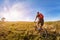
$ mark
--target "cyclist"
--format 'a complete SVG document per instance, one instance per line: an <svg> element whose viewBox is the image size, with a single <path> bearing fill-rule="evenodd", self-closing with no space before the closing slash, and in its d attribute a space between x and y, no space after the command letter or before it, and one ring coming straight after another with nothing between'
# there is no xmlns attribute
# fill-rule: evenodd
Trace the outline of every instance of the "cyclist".
<svg viewBox="0 0 60 40"><path fill-rule="evenodd" d="M34 23L37 19L38 17L37 26L36 24L37 28L39 27L40 32L42 29L43 24L44 26L44 15L42 13L38 12L37 13ZM42 26L39 25L40 23L41 25Z"/></svg>

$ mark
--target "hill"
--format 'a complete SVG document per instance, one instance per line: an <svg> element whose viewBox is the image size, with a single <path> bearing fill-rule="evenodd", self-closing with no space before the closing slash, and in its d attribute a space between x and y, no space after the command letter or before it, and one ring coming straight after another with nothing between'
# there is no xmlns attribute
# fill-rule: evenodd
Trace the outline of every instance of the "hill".
<svg viewBox="0 0 60 40"><path fill-rule="evenodd" d="M40 35L36 33L37 31L36 32L34 26L36 24L34 22L20 22L19 20L18 22L0 22L0 38L1 40L23 40L24 39L25 40L25 37L26 39L31 39L32 40L34 39L34 40L37 40L42 38L39 38L41 35ZM54 32L56 31L57 33L60 33L60 21L54 21L54 22L51 22L51 21L50 22L46 22L44 23L44 27L46 27L48 31L50 31L50 32L53 31L53 29L56 30ZM50 36L48 36L48 40L53 40L54 39L54 40L57 40L55 39L56 37L55 35L52 35L52 34ZM60 36L59 35L57 39L60 39ZM43 38L45 40L45 38ZM51 30L51 31L50 30ZM55 34L55 33L54 34ZM44 36L44 35L43 36ZM28 38L29 37L29 38ZM32 39L33 38L33 39Z"/></svg>

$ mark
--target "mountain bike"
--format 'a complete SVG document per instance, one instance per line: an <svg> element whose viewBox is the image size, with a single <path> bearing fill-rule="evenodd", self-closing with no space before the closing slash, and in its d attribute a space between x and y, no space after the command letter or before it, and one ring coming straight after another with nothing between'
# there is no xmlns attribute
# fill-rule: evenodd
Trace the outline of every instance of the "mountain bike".
<svg viewBox="0 0 60 40"><path fill-rule="evenodd" d="M38 31L36 32L41 34L39 35L45 38L46 40L48 36L48 32L47 29L43 28L41 29L37 27L36 22L34 22L35 24L34 23L35 31ZM39 26L40 28L40 25ZM40 37L40 38L41 38L42 37Z"/></svg>

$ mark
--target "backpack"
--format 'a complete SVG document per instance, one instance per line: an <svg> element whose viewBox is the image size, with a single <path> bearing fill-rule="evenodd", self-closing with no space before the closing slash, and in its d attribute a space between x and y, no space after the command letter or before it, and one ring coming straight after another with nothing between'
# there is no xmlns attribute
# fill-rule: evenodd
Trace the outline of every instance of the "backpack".
<svg viewBox="0 0 60 40"><path fill-rule="evenodd" d="M39 14L39 18L42 19L45 17L41 14Z"/></svg>

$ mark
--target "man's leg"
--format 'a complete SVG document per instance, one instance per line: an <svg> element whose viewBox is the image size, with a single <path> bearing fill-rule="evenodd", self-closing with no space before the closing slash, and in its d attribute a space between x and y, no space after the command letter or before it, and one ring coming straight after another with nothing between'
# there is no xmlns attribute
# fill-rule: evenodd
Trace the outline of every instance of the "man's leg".
<svg viewBox="0 0 60 40"><path fill-rule="evenodd" d="M37 30L40 32L42 29L41 23L40 19L37 23Z"/></svg>
<svg viewBox="0 0 60 40"><path fill-rule="evenodd" d="M39 27L40 22L38 20L37 23L37 27Z"/></svg>
<svg viewBox="0 0 60 40"><path fill-rule="evenodd" d="M35 30L38 30L39 25L39 21L37 21L35 28Z"/></svg>
<svg viewBox="0 0 60 40"><path fill-rule="evenodd" d="M39 22L37 21L36 23L35 30L37 30L39 26Z"/></svg>
<svg viewBox="0 0 60 40"><path fill-rule="evenodd" d="M42 29L44 28L42 28L44 24L44 20L42 18L41 23L41 24L40 28Z"/></svg>

